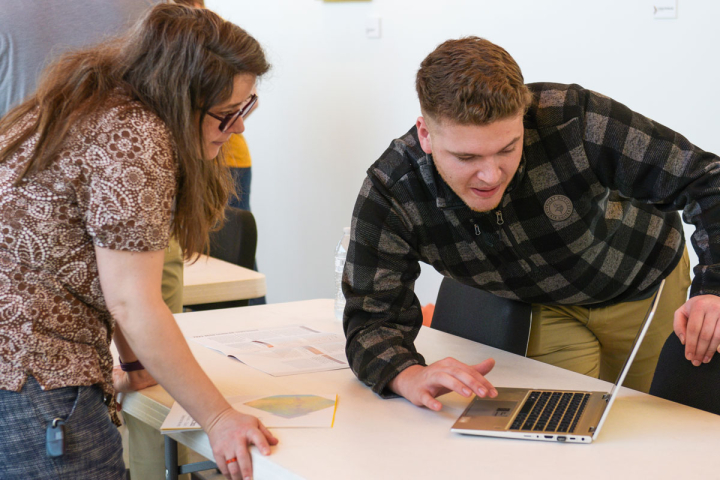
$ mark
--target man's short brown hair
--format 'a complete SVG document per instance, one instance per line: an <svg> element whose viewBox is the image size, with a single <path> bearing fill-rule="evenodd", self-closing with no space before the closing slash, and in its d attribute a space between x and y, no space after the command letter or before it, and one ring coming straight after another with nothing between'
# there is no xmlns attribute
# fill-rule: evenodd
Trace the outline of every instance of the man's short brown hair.
<svg viewBox="0 0 720 480"><path fill-rule="evenodd" d="M461 124L484 125L525 113L532 99L531 93L525 84L520 68L511 56L502 48L484 39L476 37L468 37L455 40L448 40L437 47L422 63L416 78L416 87L423 114L439 121L445 119Z"/></svg>

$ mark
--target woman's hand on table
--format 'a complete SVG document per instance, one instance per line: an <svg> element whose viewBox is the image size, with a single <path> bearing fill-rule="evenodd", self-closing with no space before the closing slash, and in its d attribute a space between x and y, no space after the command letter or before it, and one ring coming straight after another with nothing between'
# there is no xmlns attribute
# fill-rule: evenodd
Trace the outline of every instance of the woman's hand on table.
<svg viewBox="0 0 720 480"><path fill-rule="evenodd" d="M250 445L254 444L263 455L270 455L270 446L277 445L278 441L256 417L240 413L232 408L228 408L219 414L215 419L205 430L210 441L216 463L218 467L226 478L234 480L247 480L252 478L252 462L249 450Z"/></svg>
<svg viewBox="0 0 720 480"><path fill-rule="evenodd" d="M163 301L160 292L164 254L162 250L136 253L109 249L95 246L100 282L108 309L116 321L116 344L120 358L132 363L136 356L148 370L124 372L118 368L113 371L114 385L118 392L137 390L155 384L155 376L163 387L203 428L208 436L217 466L226 477L235 480L252 479L252 464L249 448L252 443L265 455L270 454L270 446L279 442L255 417L241 414L232 408L198 364L170 311Z"/></svg>
<svg viewBox="0 0 720 480"><path fill-rule="evenodd" d="M119 365L113 367L113 384L114 388L117 393L125 393L140 390L157 384L157 381L152 377L148 371L144 369L128 372L123 371Z"/></svg>

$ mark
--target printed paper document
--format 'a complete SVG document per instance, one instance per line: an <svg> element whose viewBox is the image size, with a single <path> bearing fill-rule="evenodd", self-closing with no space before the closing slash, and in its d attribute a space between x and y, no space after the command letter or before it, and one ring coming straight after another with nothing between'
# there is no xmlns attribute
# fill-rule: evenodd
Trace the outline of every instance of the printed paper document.
<svg viewBox="0 0 720 480"><path fill-rule="evenodd" d="M241 331L193 337L193 340L207 347L221 352L237 359L249 366L274 376L281 376L348 368L345 352L345 338L341 335L318 331L306 326L295 325L282 327Z"/></svg>

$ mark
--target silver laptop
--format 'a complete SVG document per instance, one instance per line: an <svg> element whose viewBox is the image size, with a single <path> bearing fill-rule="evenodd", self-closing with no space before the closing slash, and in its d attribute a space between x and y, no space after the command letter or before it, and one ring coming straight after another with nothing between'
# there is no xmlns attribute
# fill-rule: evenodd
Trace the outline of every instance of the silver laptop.
<svg viewBox="0 0 720 480"><path fill-rule="evenodd" d="M654 316L664 284L663 279L636 338L632 349L611 392L600 392L514 388L497 388L498 394L496 398L481 398L476 396L452 427L450 431L462 434L533 440L584 443L590 443L596 439L631 365Z"/></svg>

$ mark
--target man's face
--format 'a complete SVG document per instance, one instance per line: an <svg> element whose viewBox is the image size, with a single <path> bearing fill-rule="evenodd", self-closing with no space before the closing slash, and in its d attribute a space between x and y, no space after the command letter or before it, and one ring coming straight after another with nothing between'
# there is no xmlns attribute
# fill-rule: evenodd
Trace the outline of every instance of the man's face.
<svg viewBox="0 0 720 480"><path fill-rule="evenodd" d="M437 169L444 180L469 208L477 212L486 212L494 209L498 206L507 187L517 170L522 156L523 138L523 115L519 115L483 126L458 124L445 119L441 120L419 117L416 124L422 149L427 153L432 155Z"/></svg>

